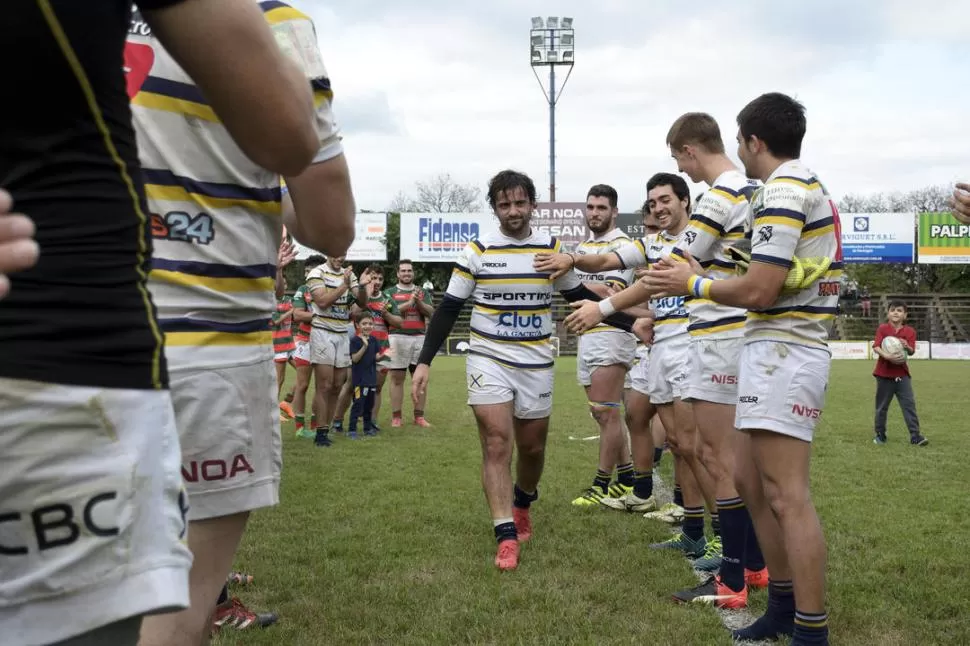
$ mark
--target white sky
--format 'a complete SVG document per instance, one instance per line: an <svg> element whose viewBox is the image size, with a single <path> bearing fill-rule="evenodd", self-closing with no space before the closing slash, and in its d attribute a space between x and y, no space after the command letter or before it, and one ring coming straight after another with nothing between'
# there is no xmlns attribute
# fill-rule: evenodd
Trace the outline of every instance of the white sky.
<svg viewBox="0 0 970 646"><path fill-rule="evenodd" d="M383 210L399 190L410 191L415 182L447 171L458 181L484 188L489 177L505 167L524 171L534 178L542 200L548 198L548 108L529 64L530 17L552 15L573 16L577 43L576 64L557 108L557 201L582 201L590 184L607 183L618 189L621 211L633 211L644 201L646 179L657 171L677 171L663 142L670 123L685 111L706 111L718 118L730 155L735 158L736 113L751 99L766 91L783 91L805 103L809 128L801 156L835 195L910 189L970 178L970 7L958 0L817 0L810 4L749 0L686 3L663 0L410 0L288 0L313 18L335 93L335 109L351 168L359 209Z"/></svg>

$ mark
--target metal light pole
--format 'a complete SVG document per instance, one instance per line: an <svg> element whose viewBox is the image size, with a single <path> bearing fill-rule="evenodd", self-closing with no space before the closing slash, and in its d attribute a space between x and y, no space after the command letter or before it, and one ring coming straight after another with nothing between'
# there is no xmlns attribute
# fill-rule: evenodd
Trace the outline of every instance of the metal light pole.
<svg viewBox="0 0 970 646"><path fill-rule="evenodd" d="M561 18L555 17L533 17L530 35L530 44L531 66L549 106L550 151L549 156L550 202L556 202L555 159L555 108L573 68L574 62L574 31L572 27L573 18L567 17ZM568 72L557 93L555 69L557 65L568 67ZM549 67L549 81L548 90L544 87L537 71L537 67Z"/></svg>

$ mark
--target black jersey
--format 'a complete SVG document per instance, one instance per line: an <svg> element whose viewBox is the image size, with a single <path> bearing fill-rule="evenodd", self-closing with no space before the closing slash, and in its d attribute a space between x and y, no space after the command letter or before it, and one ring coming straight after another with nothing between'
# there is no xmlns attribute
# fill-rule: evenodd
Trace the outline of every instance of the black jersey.
<svg viewBox="0 0 970 646"><path fill-rule="evenodd" d="M15 210L33 218L41 257L34 268L10 275L12 290L0 303L0 376L74 385L144 389L164 388L167 382L162 340L146 285L151 259L151 236L123 69L123 52L132 7L129 0L4 0L0 34L0 87L5 88L0 103L0 186L12 194ZM145 0L138 3L145 10L176 4L182 0Z"/></svg>

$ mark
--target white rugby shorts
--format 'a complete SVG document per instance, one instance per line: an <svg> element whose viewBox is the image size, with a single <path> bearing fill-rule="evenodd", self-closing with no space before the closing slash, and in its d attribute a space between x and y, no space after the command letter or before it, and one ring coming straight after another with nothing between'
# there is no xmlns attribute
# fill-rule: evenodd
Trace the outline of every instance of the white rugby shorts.
<svg viewBox="0 0 970 646"><path fill-rule="evenodd" d="M592 375L598 367L614 365L623 365L627 371L634 365L637 344L636 338L629 334L621 332L603 331L583 334L579 337L577 355L577 379L580 385L587 386L592 385Z"/></svg>
<svg viewBox="0 0 970 646"><path fill-rule="evenodd" d="M170 383L182 453L182 473L189 496L189 519L194 521L230 515L278 504L282 454L275 368L269 361L255 364L204 370L175 370L171 372Z"/></svg>
<svg viewBox="0 0 970 646"><path fill-rule="evenodd" d="M294 365L298 367L311 365L312 361L311 362L312 357L311 344L309 340L303 341L305 340L295 339L295 348L292 354Z"/></svg>
<svg viewBox="0 0 970 646"><path fill-rule="evenodd" d="M188 573L193 559L186 545L186 498L180 471L179 444L169 391L111 389L64 385L0 378L0 641L6 646L59 642L136 615L185 609L189 603Z"/></svg>
<svg viewBox="0 0 970 646"><path fill-rule="evenodd" d="M635 363L627 375L627 380L625 383L625 388L630 388L641 394L649 396L649 392L647 375L650 361L650 346L641 344L636 346L635 357Z"/></svg>
<svg viewBox="0 0 970 646"><path fill-rule="evenodd" d="M651 349L649 365L647 371L647 394L654 405L672 404L674 400L683 398L689 371L689 336L685 334L680 334L654 344Z"/></svg>
<svg viewBox="0 0 970 646"><path fill-rule="evenodd" d="M389 334L389 341L391 352L390 360L387 364L388 370L403 370L418 364L421 351L425 339L424 335Z"/></svg>
<svg viewBox="0 0 970 646"><path fill-rule="evenodd" d="M480 355L468 355L466 363L466 375L468 390L468 404L472 406L513 402L513 416L520 419L537 419L549 417L551 413L554 379L554 368L526 369L512 367Z"/></svg>
<svg viewBox="0 0 970 646"><path fill-rule="evenodd" d="M829 350L773 341L753 341L745 344L740 353L739 383L735 425L739 430L767 430L811 442L817 425L823 411L829 375L831 356Z"/></svg>
<svg viewBox="0 0 970 646"><path fill-rule="evenodd" d="M696 400L734 406L737 402L738 371L740 352L744 341L743 337L738 336L726 338L696 336L691 338L689 353L689 373L684 394L684 400Z"/></svg>
<svg viewBox="0 0 970 646"><path fill-rule="evenodd" d="M348 368L351 364L349 345L349 335L345 332L336 332L320 328L313 328L311 334L311 363L315 365L327 365L336 368Z"/></svg>

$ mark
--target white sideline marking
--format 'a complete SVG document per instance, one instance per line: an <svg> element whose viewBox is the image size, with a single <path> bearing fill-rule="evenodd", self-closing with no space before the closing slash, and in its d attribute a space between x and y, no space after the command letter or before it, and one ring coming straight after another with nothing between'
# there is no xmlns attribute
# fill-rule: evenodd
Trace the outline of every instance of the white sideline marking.
<svg viewBox="0 0 970 646"><path fill-rule="evenodd" d="M568 440L590 441L599 439L599 435L589 436L580 438L573 436L568 436Z"/></svg>

